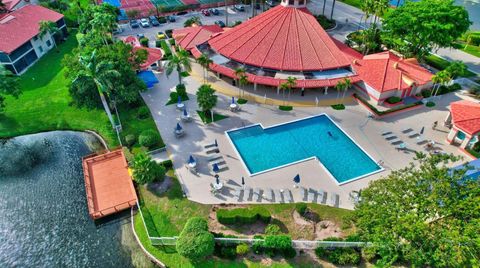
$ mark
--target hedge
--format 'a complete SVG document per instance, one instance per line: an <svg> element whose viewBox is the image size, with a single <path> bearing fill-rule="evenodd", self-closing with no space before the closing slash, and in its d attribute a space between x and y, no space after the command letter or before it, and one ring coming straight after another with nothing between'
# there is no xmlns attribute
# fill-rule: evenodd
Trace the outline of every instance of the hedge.
<svg viewBox="0 0 480 268"><path fill-rule="evenodd" d="M148 148L156 144L160 139L159 135L154 131L152 130L146 130L140 133L138 140L140 145Z"/></svg>
<svg viewBox="0 0 480 268"><path fill-rule="evenodd" d="M172 53L170 47L165 40L162 40L160 43L161 47L164 52L164 59L167 59L171 57L172 55Z"/></svg>
<svg viewBox="0 0 480 268"><path fill-rule="evenodd" d="M292 240L290 236L288 235L267 235L263 244L264 249L266 253L266 254L272 257L279 254L282 255L287 258L292 258L296 255L296 251L293 249L292 244Z"/></svg>
<svg viewBox="0 0 480 268"><path fill-rule="evenodd" d="M171 168L173 167L173 163L172 160L167 160L165 161L164 161L160 164L162 165L167 169Z"/></svg>
<svg viewBox="0 0 480 268"><path fill-rule="evenodd" d="M386 99L386 101L387 103L392 104L400 103L402 100L401 98L396 96L393 96Z"/></svg>
<svg viewBox="0 0 480 268"><path fill-rule="evenodd" d="M420 101L417 101L417 102L406 105L401 105L385 111L380 111L373 106L361 97L356 93L354 93L353 96L358 100L371 109L375 114L379 116L388 114L394 112L413 107L424 104Z"/></svg>
<svg viewBox="0 0 480 268"><path fill-rule="evenodd" d="M235 224L233 223L249 224L254 223L259 220L265 223L269 223L271 219L271 215L266 209L259 207L254 207L252 208L248 208L224 209L218 209L216 213L217 219L220 223L225 224Z"/></svg>

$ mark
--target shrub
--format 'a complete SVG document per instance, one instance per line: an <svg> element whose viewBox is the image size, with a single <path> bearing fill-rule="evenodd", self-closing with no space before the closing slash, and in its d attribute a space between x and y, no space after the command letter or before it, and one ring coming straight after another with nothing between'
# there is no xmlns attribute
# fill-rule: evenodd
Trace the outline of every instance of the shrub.
<svg viewBox="0 0 480 268"><path fill-rule="evenodd" d="M214 250L214 239L213 234L208 232L208 225L206 220L202 218L197 217L193 217L188 220L184 228L180 234L177 240L176 245L177 252L181 255L185 257L195 261L200 260L212 254Z"/></svg>
<svg viewBox="0 0 480 268"><path fill-rule="evenodd" d="M145 37L144 37L139 40L139 41L142 46L147 47L148 47L149 39Z"/></svg>
<svg viewBox="0 0 480 268"><path fill-rule="evenodd" d="M176 91L172 91L170 94L170 98L169 103L176 103L178 99L178 93Z"/></svg>
<svg viewBox="0 0 480 268"><path fill-rule="evenodd" d="M240 243L242 244L237 245L236 250L236 254L239 255L246 255L249 251L250 249L248 245L244 243Z"/></svg>
<svg viewBox="0 0 480 268"><path fill-rule="evenodd" d="M288 235L269 235L265 237L264 245L263 245L268 255L273 256L279 254L286 256L284 255L291 255L292 244L292 240L290 236Z"/></svg>
<svg viewBox="0 0 480 268"><path fill-rule="evenodd" d="M335 110L343 110L345 109L345 105L343 104L335 104L330 106Z"/></svg>
<svg viewBox="0 0 480 268"><path fill-rule="evenodd" d="M136 142L136 136L133 134L129 134L125 136L125 142L128 147L129 147L133 146Z"/></svg>
<svg viewBox="0 0 480 268"><path fill-rule="evenodd" d="M161 163L161 165L162 165L167 169L169 169L173 167L173 163L172 160L167 160Z"/></svg>
<svg viewBox="0 0 480 268"><path fill-rule="evenodd" d="M269 224L265 229L265 234L270 235L277 235L281 233L280 227L278 225L274 224Z"/></svg>
<svg viewBox="0 0 480 268"><path fill-rule="evenodd" d="M136 182L140 184L143 184L155 181L161 179L165 176L165 168L158 164L147 155L142 153L138 153L134 158L133 165L133 176Z"/></svg>
<svg viewBox="0 0 480 268"><path fill-rule="evenodd" d="M227 246L223 245L219 248L220 250L218 251L220 251L218 255L223 258L231 259L235 259L237 255L236 251L236 247L234 246Z"/></svg>
<svg viewBox="0 0 480 268"><path fill-rule="evenodd" d="M263 253L264 249L264 242L262 241L256 241L252 243L252 250L255 254L259 254ZM254 235L254 239L263 239L263 237L261 236L256 235L255 237Z"/></svg>
<svg viewBox="0 0 480 268"><path fill-rule="evenodd" d="M386 99L387 104L388 103L391 104L395 104L401 102L402 100L401 98L396 96L393 96Z"/></svg>
<svg viewBox="0 0 480 268"><path fill-rule="evenodd" d="M361 260L361 256L360 252L353 248L335 248L319 247L315 249L316 255L320 258L324 258L333 263L333 264L344 265L354 265L359 264ZM342 241L343 239L335 237L330 237L323 240L325 241ZM349 239L356 239L358 238L353 236Z"/></svg>
<svg viewBox="0 0 480 268"><path fill-rule="evenodd" d="M361 255L366 261L371 262L377 257L377 249L374 247L365 247L361 249Z"/></svg>
<svg viewBox="0 0 480 268"><path fill-rule="evenodd" d="M145 147L149 148L156 144L159 140L159 136L158 135L155 131L151 130L144 130L139 136L139 141L140 145Z"/></svg>
<svg viewBox="0 0 480 268"><path fill-rule="evenodd" d="M150 111L148 107L144 106L143 106L141 107L140 107L137 113L137 117L140 119L145 119L149 117L150 113Z"/></svg>
<svg viewBox="0 0 480 268"><path fill-rule="evenodd" d="M158 48L162 47L161 46L161 40L156 40L155 42L155 46Z"/></svg>
<svg viewBox="0 0 480 268"><path fill-rule="evenodd" d="M239 25L243 22L239 20L238 20L236 21L235 22L232 27L234 27Z"/></svg>
<svg viewBox="0 0 480 268"><path fill-rule="evenodd" d="M305 213L307 209L307 204L305 203L297 203L295 206L296 211L301 215L303 216Z"/></svg>
<svg viewBox="0 0 480 268"><path fill-rule="evenodd" d="M253 223L259 220L265 223L270 222L271 216L269 212L265 209L261 207L256 207L252 208L239 208L227 210L228 209L219 209L216 213L217 219L220 223L225 224L235 224L233 223L249 224Z"/></svg>
<svg viewBox="0 0 480 268"><path fill-rule="evenodd" d="M430 101L426 103L426 107L434 107L436 104L434 102Z"/></svg>
<svg viewBox="0 0 480 268"><path fill-rule="evenodd" d="M317 15L315 17L320 25L326 30L333 28L336 24L334 20L331 20L326 17L323 15Z"/></svg>
<svg viewBox="0 0 480 268"><path fill-rule="evenodd" d="M173 45L171 46L175 45L175 38L174 40L173 38L169 40L170 45Z"/></svg>
<svg viewBox="0 0 480 268"><path fill-rule="evenodd" d="M480 46L480 35L470 34L467 39L467 44L475 46Z"/></svg>
<svg viewBox="0 0 480 268"><path fill-rule="evenodd" d="M183 99L181 100L187 99L188 97L185 85L183 84L178 84L176 87L176 91L178 95Z"/></svg>
<svg viewBox="0 0 480 268"><path fill-rule="evenodd" d="M450 86L449 87L450 92L456 91L461 89L462 88L460 84L456 83L455 83Z"/></svg>
<svg viewBox="0 0 480 268"><path fill-rule="evenodd" d="M289 111L293 110L293 107L291 106L281 106L283 105L279 106L279 109L283 111Z"/></svg>
<svg viewBox="0 0 480 268"><path fill-rule="evenodd" d="M241 98L240 97L237 101L238 104L243 105L241 104L245 104L249 101L248 100Z"/></svg>

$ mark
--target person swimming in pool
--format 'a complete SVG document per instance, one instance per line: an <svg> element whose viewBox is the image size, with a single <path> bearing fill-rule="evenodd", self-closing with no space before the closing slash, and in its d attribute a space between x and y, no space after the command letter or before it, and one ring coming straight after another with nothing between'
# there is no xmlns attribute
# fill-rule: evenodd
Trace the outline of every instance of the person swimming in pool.
<svg viewBox="0 0 480 268"><path fill-rule="evenodd" d="M327 132L330 137L333 137L333 134L329 131Z"/></svg>

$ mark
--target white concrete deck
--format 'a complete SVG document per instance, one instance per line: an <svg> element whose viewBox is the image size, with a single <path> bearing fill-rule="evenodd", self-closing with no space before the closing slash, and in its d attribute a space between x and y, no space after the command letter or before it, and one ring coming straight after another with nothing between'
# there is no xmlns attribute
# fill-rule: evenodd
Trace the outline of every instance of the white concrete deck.
<svg viewBox="0 0 480 268"><path fill-rule="evenodd" d="M443 121L447 114L447 106L451 102L459 99L463 96L450 94L437 100L437 106L433 108L424 108L399 114L380 120L369 119L364 108L356 104L347 105L346 110L336 111L329 107L297 108L290 112L282 112L275 106L262 105L250 102L241 106L242 111L234 113L227 110L231 97L220 95L215 112L230 116L228 118L205 126L196 113L197 107L195 92L201 83L194 77L184 78L190 100L184 103L194 119L191 123L180 123L186 132L185 136L177 139L172 131L180 119L181 112L175 109L175 105L166 106L171 88L178 84L177 75L173 74L167 79L164 74L158 74L160 83L142 94L153 115L154 119L171 155L177 173L187 197L196 202L212 204L217 203L265 203L273 201L260 198L257 194L246 196L242 193L238 196L234 195L236 189L241 188L241 176L245 177L246 186L264 191L270 188L274 190L285 190L281 201L287 201L291 191L294 202L307 201L302 199L301 190L293 187L293 177L299 173L301 177L300 186L313 191L321 190L327 192L326 204L330 204L330 197L334 192L340 195L339 207L353 209L353 204L349 197L350 192L366 187L370 181L388 175L391 170L403 168L414 159L414 150L425 151L422 146L416 145L416 138L410 138L400 131L406 128L412 128L418 132L424 125L425 129L424 137L437 143L437 147L444 152L465 156L465 160L471 160L456 147L446 144L445 140L449 129L443 128ZM321 113L326 113L364 149L377 161L384 161L385 171L340 186L327 174L314 159L251 177L239 158L224 132L228 130L256 123L262 123L265 127ZM211 173L206 154L203 146L212 143L215 139L218 141L220 152L229 169L218 173L225 186L220 192L213 196L210 185L215 179ZM409 151L399 151L382 137L380 133L387 130L392 131L402 140L408 144ZM193 174L184 166L190 154L197 158L199 170L197 175ZM438 121L438 130L432 130L433 121Z"/></svg>

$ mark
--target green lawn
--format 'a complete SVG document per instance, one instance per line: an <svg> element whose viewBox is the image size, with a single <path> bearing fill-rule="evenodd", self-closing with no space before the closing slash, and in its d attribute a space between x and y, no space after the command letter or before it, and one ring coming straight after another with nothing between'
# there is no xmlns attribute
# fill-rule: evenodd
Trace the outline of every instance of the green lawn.
<svg viewBox="0 0 480 268"><path fill-rule="evenodd" d="M472 55L480 58L480 47L476 46L475 46L467 45L469 46L464 46L461 50Z"/></svg>
<svg viewBox="0 0 480 268"><path fill-rule="evenodd" d="M178 181L174 178L173 184L167 193L157 194L149 190L147 186L138 186L138 194L143 214L145 218L147 227L151 236L175 236L179 234L187 220L191 217L198 216L207 218L212 208L212 205L205 205L193 202L183 197L182 189ZM251 258L238 258L234 260L221 259L217 257L211 257L204 261L194 264L187 259L177 254L174 246L152 246L149 240L142 220L138 212L134 219L135 230L146 249L169 267L267 267L260 263L260 258L258 255L253 262ZM283 225L294 238L305 235L301 230L297 230L296 226L291 215L295 209L295 204L277 204L265 205L249 205L252 206L261 206L269 211L274 218ZM308 204L308 207L317 214L322 219L328 219L341 225L345 216L350 215L351 211L314 204ZM314 265L309 257L303 256L299 256L288 261L275 260L270 267L313 267ZM238 231L249 226L238 226L233 228ZM167 174L172 177L174 177L173 171L169 170ZM348 233L349 229L344 232Z"/></svg>
<svg viewBox="0 0 480 268"><path fill-rule="evenodd" d="M204 124L208 124L212 122L212 119L210 113L208 116L202 111L198 111L197 109L197 113L201 119ZM213 122L214 122L228 118L228 116L216 113L214 113L213 118Z"/></svg>
<svg viewBox="0 0 480 268"><path fill-rule="evenodd" d="M446 60L435 55L431 54L425 58L426 63L431 66L438 70L443 70L449 66L450 62ZM468 70L467 71L465 75L467 77L472 77L476 76L476 74Z"/></svg>
<svg viewBox="0 0 480 268"><path fill-rule="evenodd" d="M65 69L60 65L64 54L69 53L77 44L73 32L66 42L59 45L59 53L54 49L41 59L24 74L20 78L20 83L23 93L18 99L8 96L6 100L6 108L4 114L0 116L0 137L9 137L46 131L59 130L83 130L87 129L95 131L105 138L109 145L114 146L118 144L105 112L102 110L88 110L84 108L80 109L71 105L71 98L68 91L67 84L68 82L64 76Z"/></svg>

